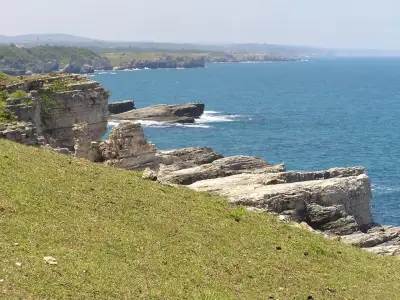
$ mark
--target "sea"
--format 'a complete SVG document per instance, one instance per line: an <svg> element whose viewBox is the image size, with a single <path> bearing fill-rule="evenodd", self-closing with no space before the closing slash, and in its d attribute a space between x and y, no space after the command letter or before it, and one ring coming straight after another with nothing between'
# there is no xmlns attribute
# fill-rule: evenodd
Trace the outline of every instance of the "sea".
<svg viewBox="0 0 400 300"><path fill-rule="evenodd" d="M171 125L149 121L142 122L147 138L161 149L200 146L210 147L226 156L243 154L261 157L271 163L285 163L288 170L308 171L347 166L365 166L372 183L373 195L372 208L374 220L380 224L400 225L400 58L328 58L288 62L258 63L231 63L209 64L199 69L171 69L97 72L93 77L111 91L110 102L133 99L137 108L158 104L176 104L188 102L200 102L205 104L206 110L203 116L193 124L181 124ZM109 122L109 130L117 123Z"/></svg>

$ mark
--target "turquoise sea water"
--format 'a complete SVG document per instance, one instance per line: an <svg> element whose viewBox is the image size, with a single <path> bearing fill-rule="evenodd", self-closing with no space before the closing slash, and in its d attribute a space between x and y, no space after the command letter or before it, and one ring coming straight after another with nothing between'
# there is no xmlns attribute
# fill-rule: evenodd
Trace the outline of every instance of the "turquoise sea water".
<svg viewBox="0 0 400 300"><path fill-rule="evenodd" d="M205 69L174 69L107 72L97 73L94 78L112 91L111 101L134 99L138 108L162 103L171 104L196 101L206 103L206 114L194 125L167 125L154 122L144 122L146 136L161 149L194 146L208 146L226 156L240 154L259 156L273 163L285 162L289 170L319 170L333 167L359 165L365 166L372 182L374 196L372 207L375 221L385 224L400 225L400 59L388 58L312 60L305 62L251 63L227 64L209 64Z"/></svg>

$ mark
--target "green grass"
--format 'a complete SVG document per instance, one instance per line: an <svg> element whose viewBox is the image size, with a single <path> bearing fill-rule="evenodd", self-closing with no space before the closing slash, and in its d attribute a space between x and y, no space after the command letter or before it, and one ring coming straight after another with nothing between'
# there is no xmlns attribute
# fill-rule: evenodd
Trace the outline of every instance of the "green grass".
<svg viewBox="0 0 400 300"><path fill-rule="evenodd" d="M0 140L0 299L269 299L306 299L310 295L317 299L400 299L400 260L390 257L378 257L363 251L281 223L266 214L246 212L238 208L230 208L225 200L185 189L173 188L142 180L139 173L126 171L63 156L35 148ZM46 265L43 256L52 256L57 259L59 265Z"/></svg>

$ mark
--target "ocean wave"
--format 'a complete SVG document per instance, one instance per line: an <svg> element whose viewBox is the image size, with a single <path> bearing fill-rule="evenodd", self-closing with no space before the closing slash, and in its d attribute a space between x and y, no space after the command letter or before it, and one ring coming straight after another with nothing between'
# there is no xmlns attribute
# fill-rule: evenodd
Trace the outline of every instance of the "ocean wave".
<svg viewBox="0 0 400 300"><path fill-rule="evenodd" d="M200 124L193 123L195 124L173 124L177 127L194 128L202 128L206 129L208 128L212 128L212 126L203 124L200 123Z"/></svg>
<svg viewBox="0 0 400 300"><path fill-rule="evenodd" d="M108 122L108 126L112 127L124 122L132 122L138 124L138 123L142 125L142 127L147 128L169 128L173 127L188 128L205 128L203 129L211 128L211 126L203 124L190 123L186 124L174 123L158 122L160 121L144 120L131 121L129 120L111 120Z"/></svg>
<svg viewBox="0 0 400 300"><path fill-rule="evenodd" d="M117 120L111 120L113 121L108 121L108 126L116 126L120 124L121 122Z"/></svg>
<svg viewBox="0 0 400 300"><path fill-rule="evenodd" d="M233 114L226 114L214 111L204 111L203 115L198 119L195 122L200 124L209 123L231 122L233 122L243 117L244 116Z"/></svg>

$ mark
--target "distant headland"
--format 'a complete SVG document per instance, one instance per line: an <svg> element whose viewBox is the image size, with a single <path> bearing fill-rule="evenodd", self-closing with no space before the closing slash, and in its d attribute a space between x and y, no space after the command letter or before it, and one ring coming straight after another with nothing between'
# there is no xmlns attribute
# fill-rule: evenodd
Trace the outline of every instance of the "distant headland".
<svg viewBox="0 0 400 300"><path fill-rule="evenodd" d="M305 57L317 55L325 55L325 52L311 48L292 47L272 45L245 44L241 45L212 45L153 43L104 42L66 35L28 35L13 37L0 36L0 72L10 75L25 75L57 72L62 73L73 73L77 74L92 73L97 70L156 69L165 68L203 68L206 63L223 62L270 61L294 61Z"/></svg>

